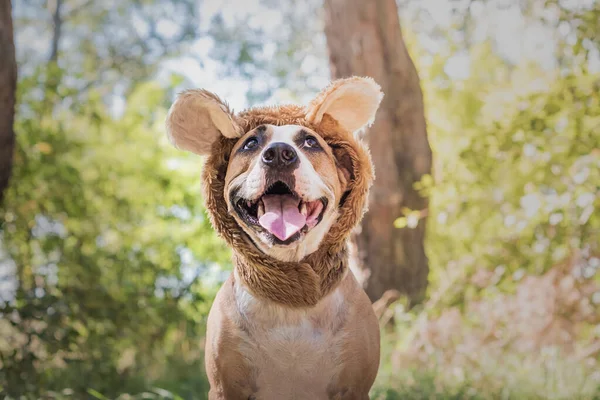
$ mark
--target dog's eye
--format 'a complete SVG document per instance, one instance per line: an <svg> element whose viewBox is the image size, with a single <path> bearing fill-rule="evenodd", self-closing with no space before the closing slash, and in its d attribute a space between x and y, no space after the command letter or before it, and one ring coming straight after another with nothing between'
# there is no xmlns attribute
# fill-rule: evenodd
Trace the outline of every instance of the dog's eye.
<svg viewBox="0 0 600 400"><path fill-rule="evenodd" d="M318 148L319 146L319 144L317 140L314 136L309 136L307 137L306 137L304 145L309 148Z"/></svg>
<svg viewBox="0 0 600 400"><path fill-rule="evenodd" d="M253 137L252 137L248 139L247 139L245 143L243 148L246 150L250 150L255 148L258 144L258 142L257 138Z"/></svg>

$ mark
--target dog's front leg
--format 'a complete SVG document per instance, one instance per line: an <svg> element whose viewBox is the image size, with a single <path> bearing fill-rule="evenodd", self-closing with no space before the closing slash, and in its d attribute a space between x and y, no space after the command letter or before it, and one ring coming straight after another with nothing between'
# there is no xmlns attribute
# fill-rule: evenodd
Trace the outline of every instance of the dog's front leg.
<svg viewBox="0 0 600 400"><path fill-rule="evenodd" d="M252 383L251 370L242 364L229 364L226 370L219 370L217 374L209 374L210 389L208 398L211 400L256 400L253 393L256 393L255 387Z"/></svg>
<svg viewBox="0 0 600 400"><path fill-rule="evenodd" d="M210 347L207 348L206 355L206 366L207 374L210 386L209 396L209 400L256 400L253 395L256 393L256 386L251 367L233 343L227 340L223 341L220 336L215 342L220 344L218 352L214 352Z"/></svg>
<svg viewBox="0 0 600 400"><path fill-rule="evenodd" d="M345 388L347 389L340 390L333 393L329 398L331 400L369 400L368 392L366 393L362 393L355 390Z"/></svg>
<svg viewBox="0 0 600 400"><path fill-rule="evenodd" d="M205 364L206 372L210 386L209 400L256 400L252 397L256 390L256 386L252 368L250 363L240 351L241 339L244 335L242 328L234 321L239 319L233 292L233 281L231 275L218 292L208 317L205 350Z"/></svg>
<svg viewBox="0 0 600 400"><path fill-rule="evenodd" d="M239 387L231 387L225 388L222 387L209 390L208 399L211 400L257 400L252 393L251 389L246 389Z"/></svg>

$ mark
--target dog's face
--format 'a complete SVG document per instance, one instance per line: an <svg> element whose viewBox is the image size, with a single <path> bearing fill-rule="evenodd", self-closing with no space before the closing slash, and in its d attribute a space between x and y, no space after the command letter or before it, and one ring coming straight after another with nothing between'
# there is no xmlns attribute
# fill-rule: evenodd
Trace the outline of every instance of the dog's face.
<svg viewBox="0 0 600 400"><path fill-rule="evenodd" d="M300 125L261 125L241 137L232 150L225 180L225 193L229 209L241 227L264 253L284 261L299 260L316 250L337 216L337 206L345 189L349 175L348 168L336 158L326 140L313 131Z"/></svg>
<svg viewBox="0 0 600 400"><path fill-rule="evenodd" d="M354 165L348 155L329 145L328 139L318 132L324 127L323 116L329 115L328 132L335 129L334 136L352 138L353 133L372 122L382 96L378 85L372 79L355 77L335 82L317 96L311 103L300 115L307 123L302 125L281 124L277 108L264 109L277 124L254 125L230 112L227 106L215 94L202 90L191 90L180 95L169 111L167 129L170 140L178 147L202 155L219 155L228 161L225 179L218 184L224 186L223 197L229 212L239 227L263 253L282 261L298 261L316 250L338 217L339 205L353 177L353 171L361 166ZM223 150L218 144L223 137L235 142L229 154L221 154ZM250 125L252 129L241 128Z"/></svg>

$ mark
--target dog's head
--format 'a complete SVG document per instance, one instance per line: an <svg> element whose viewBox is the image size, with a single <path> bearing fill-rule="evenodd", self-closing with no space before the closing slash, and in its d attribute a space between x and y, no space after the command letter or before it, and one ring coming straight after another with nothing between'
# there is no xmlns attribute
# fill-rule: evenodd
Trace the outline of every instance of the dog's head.
<svg viewBox="0 0 600 400"><path fill-rule="evenodd" d="M345 213L361 214L356 218L347 218L342 223L346 229L337 239L344 240L349 222L352 226L362 215L367 190L372 178L370 159L361 141L354 137L354 133L372 122L382 96L379 86L372 79L355 77L334 82L314 99L308 107L288 106L250 109L235 116L217 96L202 90L185 91L171 107L167 121L167 128L170 139L175 146L202 155L208 155L215 174L205 174L205 188L208 192L207 201L225 202L227 212L219 212L217 204L207 204L215 227L227 239L240 234L231 231L240 228L263 253L281 261L298 261L317 250ZM353 204L343 209L343 204L353 189L359 191Z"/></svg>

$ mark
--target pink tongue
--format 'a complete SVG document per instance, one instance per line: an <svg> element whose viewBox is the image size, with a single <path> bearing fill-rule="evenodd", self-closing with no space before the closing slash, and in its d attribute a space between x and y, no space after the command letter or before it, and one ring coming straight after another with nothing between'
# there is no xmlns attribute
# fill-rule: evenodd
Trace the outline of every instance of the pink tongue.
<svg viewBox="0 0 600 400"><path fill-rule="evenodd" d="M300 200L290 195L267 195L262 198L265 213L260 217L259 221L260 225L266 229L280 240L285 241L303 228L306 223L306 216L300 213L298 208Z"/></svg>

